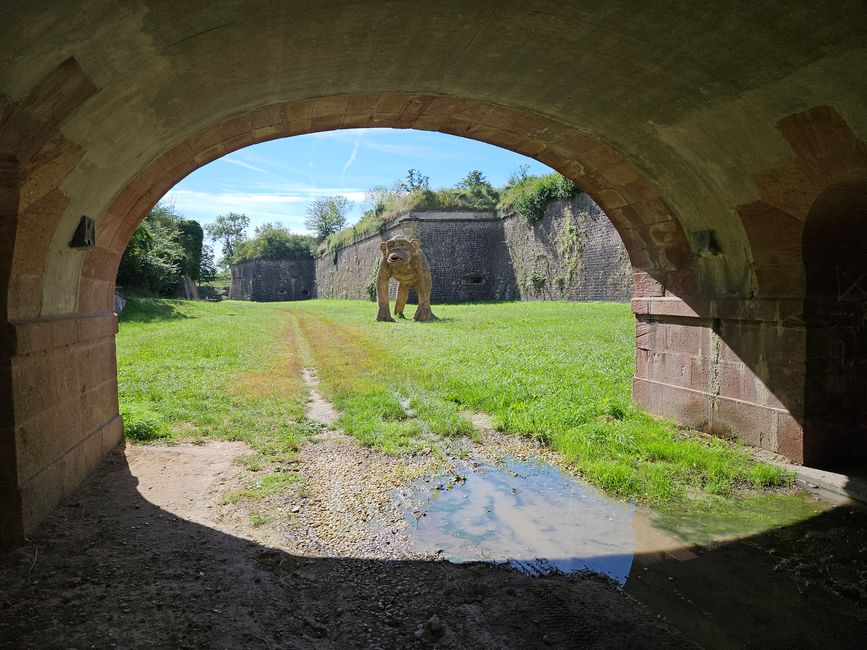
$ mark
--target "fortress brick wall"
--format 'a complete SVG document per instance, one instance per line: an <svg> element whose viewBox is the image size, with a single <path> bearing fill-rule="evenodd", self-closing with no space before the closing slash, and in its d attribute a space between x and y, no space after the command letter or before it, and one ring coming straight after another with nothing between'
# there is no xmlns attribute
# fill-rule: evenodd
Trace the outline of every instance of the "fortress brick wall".
<svg viewBox="0 0 867 650"><path fill-rule="evenodd" d="M231 266L232 279L228 299L264 302L277 301L300 300L316 297L316 289L315 268L312 259L304 260L255 260Z"/></svg>
<svg viewBox="0 0 867 650"><path fill-rule="evenodd" d="M470 211L434 211L412 212L396 219L380 232L304 263L310 266L316 285L311 295L326 298L370 299L382 242L396 235L419 239L430 263L432 274L432 303L465 302L492 300L528 300L629 301L632 296L631 268L624 245L602 210L586 194L579 194L569 201L554 201L547 206L544 218L528 227L521 215ZM235 291L236 273L234 266L231 298L239 299L296 300L284 294L280 297L257 298L248 296L274 296L274 283L263 275L266 267L259 266L257 273L237 272L238 284L249 283ZM391 299L396 293L396 282L391 281ZM410 292L410 302L415 302L415 294ZM269 286L255 288L257 282Z"/></svg>

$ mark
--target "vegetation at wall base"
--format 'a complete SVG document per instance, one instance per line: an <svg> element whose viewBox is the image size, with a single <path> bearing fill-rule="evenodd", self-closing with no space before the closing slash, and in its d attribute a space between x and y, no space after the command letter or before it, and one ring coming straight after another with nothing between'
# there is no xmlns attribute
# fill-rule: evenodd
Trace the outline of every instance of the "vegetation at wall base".
<svg viewBox="0 0 867 650"><path fill-rule="evenodd" d="M131 300L122 316L118 345L118 368L121 404L127 419L127 435L140 440L230 439L250 441L262 462L292 462L295 447L312 428L303 418L305 390L300 380L302 346L319 373L321 390L341 412L339 426L366 444L389 453L413 453L454 436L474 434L466 412L487 412L503 432L537 438L557 450L588 481L615 495L675 511L702 508L725 514L746 506L742 496L790 485L793 478L777 468L755 462L737 444L677 428L670 422L650 416L631 402L630 385L634 367L634 325L628 305L608 303L492 303L437 306L438 323L420 324L409 320L391 324L375 323L370 302L320 300L297 303L202 303Z"/></svg>

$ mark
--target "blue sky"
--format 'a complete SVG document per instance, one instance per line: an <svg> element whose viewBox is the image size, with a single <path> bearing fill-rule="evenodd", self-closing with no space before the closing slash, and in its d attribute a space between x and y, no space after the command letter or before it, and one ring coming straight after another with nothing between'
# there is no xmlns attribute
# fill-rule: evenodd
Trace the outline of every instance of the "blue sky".
<svg viewBox="0 0 867 650"><path fill-rule="evenodd" d="M303 223L306 210L311 200L330 195L344 195L353 203L349 221L354 223L368 206L364 204L364 192L376 185L390 186L394 180L403 178L409 168L416 168L429 177L432 189L451 187L473 169L480 169L495 186L504 185L511 173L524 164L530 165L530 174L546 174L552 171L539 162L500 148L471 140L432 132L388 129L351 129L299 136L254 145L227 155L195 171L175 186L165 197L185 218L198 220L201 224L212 222L217 215L232 212L244 213L251 219L250 234L255 226L265 222L279 222L298 233L306 232Z"/></svg>

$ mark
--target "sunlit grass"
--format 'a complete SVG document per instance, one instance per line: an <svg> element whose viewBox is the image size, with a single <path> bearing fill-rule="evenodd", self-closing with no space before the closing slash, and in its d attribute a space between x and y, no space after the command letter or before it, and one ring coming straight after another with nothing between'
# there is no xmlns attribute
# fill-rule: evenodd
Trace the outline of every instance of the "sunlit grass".
<svg viewBox="0 0 867 650"><path fill-rule="evenodd" d="M614 495L658 505L684 502L698 494L727 503L746 492L789 484L792 478L777 468L756 463L743 449L729 442L680 430L673 423L652 417L632 403L630 387L634 368L634 321L627 304L561 302L437 305L438 323L375 323L375 306L368 302L315 300L298 303L265 304L245 303L131 302L123 316L117 344L120 397L129 436L145 439L224 439L248 441L259 453L241 461L250 468L292 460L299 440L317 428L302 418L306 392L300 377L302 366L314 364L321 381L320 390L340 411L339 427L368 445L388 453L414 452L457 436L475 435L464 411L488 412L501 431L540 439L560 453L587 480Z"/></svg>
<svg viewBox="0 0 867 650"><path fill-rule="evenodd" d="M168 300L162 301L130 299L120 319L120 329L117 339L119 401L126 437L141 442L201 441L208 439L245 441L257 452L243 456L241 463L253 472L268 466L277 468L277 473L261 476L242 496L259 499L271 488L292 480L293 474L284 473L286 464L296 459L298 444L311 427L303 418L306 391L300 376L297 342L284 312L249 303L211 303Z"/></svg>
<svg viewBox="0 0 867 650"><path fill-rule="evenodd" d="M459 415L461 410L483 411L493 416L497 428L509 433L537 437L560 452L584 477L612 494L656 504L684 500L689 489L724 497L749 487L755 489L789 484L792 478L776 467L756 463L739 447L726 441L679 430L672 422L654 418L632 403L630 387L634 368L634 321L627 305L607 303L511 303L437 306L438 322L422 324L407 320L391 324L374 322L375 309L369 302L317 301L291 307L309 341L326 390L343 415L340 423L361 440L382 448L406 449L422 424L440 436L466 434L468 422ZM417 419L406 419L400 396L406 397Z"/></svg>

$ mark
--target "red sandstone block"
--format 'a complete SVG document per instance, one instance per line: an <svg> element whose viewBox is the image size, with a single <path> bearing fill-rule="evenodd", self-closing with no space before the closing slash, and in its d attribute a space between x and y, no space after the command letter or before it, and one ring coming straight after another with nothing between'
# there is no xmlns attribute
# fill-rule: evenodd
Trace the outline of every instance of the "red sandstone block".
<svg viewBox="0 0 867 650"><path fill-rule="evenodd" d="M696 318L707 319L710 309L710 302L702 300L691 300L687 302L683 299L676 297L667 296L659 298L647 298L651 313L659 317L666 316L685 319Z"/></svg>
<svg viewBox="0 0 867 650"><path fill-rule="evenodd" d="M108 381L114 380L116 376L114 337L96 343L78 346L75 352L75 362L79 369L79 380L77 388L78 392L85 393L94 389Z"/></svg>
<svg viewBox="0 0 867 650"><path fill-rule="evenodd" d="M635 296L648 297L662 297L665 291L661 282L649 274L646 270L637 268L632 268L633 282L633 292Z"/></svg>
<svg viewBox="0 0 867 650"><path fill-rule="evenodd" d="M15 355L25 355L73 344L78 340L78 332L76 324L76 317L14 323L15 335Z"/></svg>
<svg viewBox="0 0 867 650"><path fill-rule="evenodd" d="M787 413L777 413L776 430L776 447L773 451L782 455L796 463L804 463L804 430L801 421L794 415Z"/></svg>
<svg viewBox="0 0 867 650"><path fill-rule="evenodd" d="M805 410L805 367L799 367L795 368L770 366L763 369L762 381L764 390L760 403L770 407L802 414Z"/></svg>
<svg viewBox="0 0 867 650"><path fill-rule="evenodd" d="M702 393L684 388L641 379L633 379L633 397L636 402L650 412L665 417L669 417L682 424L702 430L706 427L708 420L708 396Z"/></svg>
<svg viewBox="0 0 867 650"><path fill-rule="evenodd" d="M223 141L223 145L226 152L229 153L247 146L255 142L251 130L230 137ZM336 126L331 128L337 128Z"/></svg>
<svg viewBox="0 0 867 650"><path fill-rule="evenodd" d="M63 180L80 161L84 152L81 147L70 143L66 138L58 134L46 143L21 169L20 204L18 210L24 211L47 193L60 186Z"/></svg>
<svg viewBox="0 0 867 650"><path fill-rule="evenodd" d="M648 378L647 368L650 362L651 353L647 350L639 347L636 349L635 362L635 377L640 378Z"/></svg>
<svg viewBox="0 0 867 650"><path fill-rule="evenodd" d="M790 263L792 257L800 257L803 234L803 222L785 212L763 202L759 202L737 208L749 240L753 257L757 264L769 264Z"/></svg>
<svg viewBox="0 0 867 650"><path fill-rule="evenodd" d="M713 389L713 382L714 370L712 367L710 359L706 357L691 357L689 368L689 382L687 387L697 391L710 394Z"/></svg>
<svg viewBox="0 0 867 650"><path fill-rule="evenodd" d="M73 399L56 404L46 405L42 412L25 421L16 420L16 443L18 458L19 478L24 481L61 457L64 452L79 442L85 434L81 427L78 395Z"/></svg>
<svg viewBox="0 0 867 650"><path fill-rule="evenodd" d="M706 324L697 320L693 322L680 323L670 322L664 324L666 347L666 351L673 353L681 353L698 356L709 356L709 345L710 331Z"/></svg>
<svg viewBox="0 0 867 650"><path fill-rule="evenodd" d="M324 115L319 115L311 119L310 132L323 132L337 129L340 125L342 113L336 113L338 114Z"/></svg>
<svg viewBox="0 0 867 650"><path fill-rule="evenodd" d="M84 341L95 339L110 337L113 345L113 337L118 333L118 316L111 311L102 313L90 314L83 314L77 319L77 323L79 332L79 340Z"/></svg>
<svg viewBox="0 0 867 650"><path fill-rule="evenodd" d="M679 354L655 352L650 358L646 369L647 373L646 378L664 384L685 388L689 388L689 372L691 357Z"/></svg>
<svg viewBox="0 0 867 650"><path fill-rule="evenodd" d="M593 198L602 209L607 213L612 210L625 207L630 204L620 191L609 188L604 188L596 191Z"/></svg>
<svg viewBox="0 0 867 650"><path fill-rule="evenodd" d="M719 392L720 396L731 398L755 404L762 405L764 401L765 393L764 385L754 372L741 362L720 362L718 371L720 379Z"/></svg>
<svg viewBox="0 0 867 650"><path fill-rule="evenodd" d="M60 502L65 495L63 489L62 463L59 459L44 468L38 474L32 475L22 482L20 490L20 495L22 510L22 525L25 534L30 534L36 527Z"/></svg>
<svg viewBox="0 0 867 650"><path fill-rule="evenodd" d="M760 446L763 438L776 430L776 410L750 403L723 397L716 397L712 411L711 432L717 435L732 435L753 445Z"/></svg>
<svg viewBox="0 0 867 650"><path fill-rule="evenodd" d="M114 293L115 285L113 280L100 280L88 278L81 278L79 289L79 309L83 312L104 312L113 311L114 305Z"/></svg>
<svg viewBox="0 0 867 650"><path fill-rule="evenodd" d="M97 466L103 457L102 448L102 430L96 430L88 435L77 445L65 453L61 460L62 464L63 491L64 495L71 494L78 486Z"/></svg>
<svg viewBox="0 0 867 650"><path fill-rule="evenodd" d="M117 389L116 378L111 379L81 395L80 400L81 416L80 426L83 432L90 432L106 424L118 412Z"/></svg>
<svg viewBox="0 0 867 650"><path fill-rule="evenodd" d="M666 271L663 283L666 289L665 296L672 297L679 297L690 304L694 304L698 301L694 297L700 294L696 275L691 268L679 268L679 269ZM671 264L677 264L674 260Z"/></svg>
<svg viewBox="0 0 867 650"><path fill-rule="evenodd" d="M42 275L46 257L51 244L51 235L60 223L68 203L66 196L58 188L44 194L41 198L19 214L17 233L17 241L13 258L13 274L34 273Z"/></svg>
<svg viewBox="0 0 867 650"><path fill-rule="evenodd" d="M557 135L557 142L570 153L572 157L577 157L586 152L600 145L600 141L583 132L573 129L565 129Z"/></svg>
<svg viewBox="0 0 867 650"><path fill-rule="evenodd" d="M10 320L27 320L37 318L41 309L42 281L41 275L17 273L10 278L9 285L9 292L7 296L7 307Z"/></svg>
<svg viewBox="0 0 867 650"><path fill-rule="evenodd" d="M642 318L636 320L636 345L638 349L653 351L666 351L666 345L664 323Z"/></svg>
<svg viewBox="0 0 867 650"><path fill-rule="evenodd" d="M103 457L123 442L123 423L120 415L116 415L101 429L102 445L102 451Z"/></svg>
<svg viewBox="0 0 867 650"><path fill-rule="evenodd" d="M760 297L767 298L788 298L803 297L805 289L805 282L803 268L800 264L763 264L754 268L758 284L757 292Z"/></svg>

